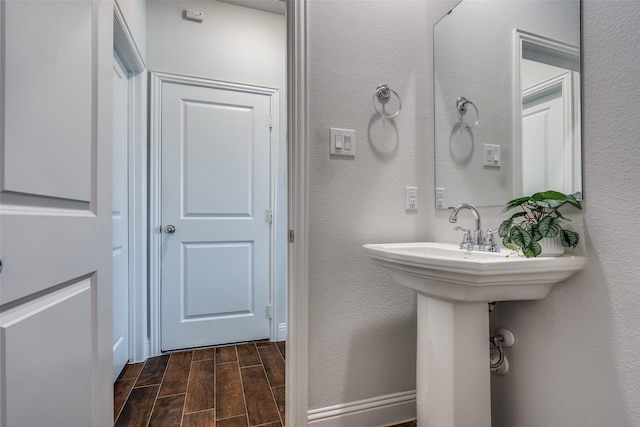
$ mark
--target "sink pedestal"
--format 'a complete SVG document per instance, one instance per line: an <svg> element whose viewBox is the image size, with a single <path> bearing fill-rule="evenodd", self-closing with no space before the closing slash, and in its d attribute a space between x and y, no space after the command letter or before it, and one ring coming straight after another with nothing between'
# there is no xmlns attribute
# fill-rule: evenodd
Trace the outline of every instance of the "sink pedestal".
<svg viewBox="0 0 640 427"><path fill-rule="evenodd" d="M435 299L418 292L417 297L417 416L418 427L491 427L490 379L490 355L488 306L486 302L456 303Z"/></svg>
<svg viewBox="0 0 640 427"><path fill-rule="evenodd" d="M507 252L462 251L458 245L429 242L417 243L380 244L364 245L365 252L378 264L385 268L396 282L415 290L418 294L417 389L417 418L419 427L491 427L489 315L487 303L492 301L533 300L545 298L554 284L566 279L584 267L585 257L572 256L527 258L514 256L506 257Z"/></svg>

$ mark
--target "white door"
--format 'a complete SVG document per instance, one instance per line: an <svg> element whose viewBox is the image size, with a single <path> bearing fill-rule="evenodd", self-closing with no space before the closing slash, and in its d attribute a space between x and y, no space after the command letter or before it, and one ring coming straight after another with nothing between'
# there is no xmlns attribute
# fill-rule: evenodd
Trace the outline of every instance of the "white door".
<svg viewBox="0 0 640 427"><path fill-rule="evenodd" d="M564 171L567 166L571 171L571 162L567 163L566 152L568 141L565 141L565 112L563 95L561 86L557 86L556 89L523 105L522 140L523 194L529 194L550 189L555 189L561 191L567 191Z"/></svg>
<svg viewBox="0 0 640 427"><path fill-rule="evenodd" d="M161 348L165 350L265 338L269 337L269 322L270 226L267 214L270 208L270 130L271 98L267 95L217 88L170 83L163 83L161 111L162 213Z"/></svg>
<svg viewBox="0 0 640 427"><path fill-rule="evenodd" d="M112 391L111 150L112 124L112 35L113 5L109 2L85 0L69 1L1 1L0 8L0 148L0 250L4 268L0 275L0 422L3 427L43 426L85 427L110 425L113 416Z"/></svg>
<svg viewBox="0 0 640 427"><path fill-rule="evenodd" d="M113 111L113 201L112 209L113 229L113 244L112 248L113 264L113 371L113 380L115 381L129 359L129 249L128 239L129 235L128 173L128 100L129 96L128 87L128 74L114 52L113 75L114 92Z"/></svg>

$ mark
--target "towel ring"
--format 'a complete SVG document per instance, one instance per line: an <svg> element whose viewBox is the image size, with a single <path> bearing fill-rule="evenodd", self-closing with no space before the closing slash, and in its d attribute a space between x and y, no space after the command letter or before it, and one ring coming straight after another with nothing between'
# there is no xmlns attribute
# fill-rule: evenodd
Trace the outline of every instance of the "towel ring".
<svg viewBox="0 0 640 427"><path fill-rule="evenodd" d="M478 109L474 103L468 100L464 97L458 97L456 103L456 108L458 112L458 116L459 120L464 126L469 126L463 121L463 117L467 111L468 105L471 105L474 109L476 113L476 120L474 124L476 127L479 123L479 114Z"/></svg>
<svg viewBox="0 0 640 427"><path fill-rule="evenodd" d="M384 119L390 119L395 117L399 115L402 106L401 99L398 94L387 85L385 84L379 84L373 96L373 102L375 111ZM398 101L398 110L393 114L384 114L384 105L389 102L390 97L392 92L397 97ZM376 98L383 106L382 112L377 109Z"/></svg>

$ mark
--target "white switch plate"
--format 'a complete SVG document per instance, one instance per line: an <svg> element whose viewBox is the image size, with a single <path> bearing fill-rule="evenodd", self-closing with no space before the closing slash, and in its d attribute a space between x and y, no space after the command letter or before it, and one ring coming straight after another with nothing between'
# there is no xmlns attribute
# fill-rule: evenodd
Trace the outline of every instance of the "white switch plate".
<svg viewBox="0 0 640 427"><path fill-rule="evenodd" d="M405 209L413 211L418 209L418 187L406 187L405 192Z"/></svg>
<svg viewBox="0 0 640 427"><path fill-rule="evenodd" d="M330 155L341 156L355 157L356 147L356 135L355 130L342 129L336 128L330 128Z"/></svg>
<svg viewBox="0 0 640 427"><path fill-rule="evenodd" d="M501 160L500 145L490 144L483 144L483 166L496 167L500 167L501 165L500 158Z"/></svg>

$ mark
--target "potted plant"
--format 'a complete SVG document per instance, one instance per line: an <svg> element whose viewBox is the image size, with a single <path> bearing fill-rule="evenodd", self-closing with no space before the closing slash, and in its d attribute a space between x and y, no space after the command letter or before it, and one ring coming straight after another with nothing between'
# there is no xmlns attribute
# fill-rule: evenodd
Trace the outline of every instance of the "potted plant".
<svg viewBox="0 0 640 427"><path fill-rule="evenodd" d="M499 228L499 234L503 239L503 244L514 251L527 257L537 257L543 252L541 241L545 238L559 238L563 247L575 248L579 241L578 233L564 228L563 223L570 220L562 215L558 209L567 204L581 210L581 191L570 195L566 195L560 192L550 190L536 193L531 196L517 198L508 202L502 213L518 208L521 208L508 219L502 222Z"/></svg>

